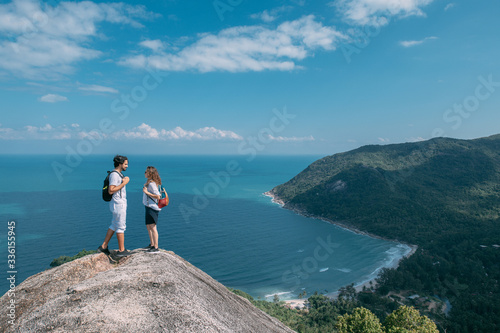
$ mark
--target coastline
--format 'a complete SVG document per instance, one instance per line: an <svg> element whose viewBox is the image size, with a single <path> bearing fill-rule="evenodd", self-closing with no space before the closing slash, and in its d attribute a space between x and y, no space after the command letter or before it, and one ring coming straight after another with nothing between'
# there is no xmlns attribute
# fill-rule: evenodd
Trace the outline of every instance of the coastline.
<svg viewBox="0 0 500 333"><path fill-rule="evenodd" d="M283 200L280 199L270 191L266 191L268 192L264 192L263 195L271 198L271 202L275 203L281 206L282 207L284 207L285 204Z"/></svg>
<svg viewBox="0 0 500 333"><path fill-rule="evenodd" d="M290 210L294 212L299 215L309 218L317 219L337 226L346 230L353 232L357 234L369 236L369 237L383 240L391 242L396 242L407 246L411 248L410 254L403 256L408 257L414 254L418 248L418 246L413 244L409 244L396 239L391 239L381 236L364 231L358 229L354 227L339 221L335 221L324 217L314 215L302 210L298 209L294 207L287 207L284 201L269 191L263 193L264 196L270 197L272 202L279 205L282 208Z"/></svg>
<svg viewBox="0 0 500 333"><path fill-rule="evenodd" d="M366 232L340 222L331 220L311 214L293 207L292 208L286 207L285 202L274 194L271 190L262 194L271 198L272 202L279 205L282 208L291 210L297 214L305 217L317 219L337 226L341 228L361 235L365 235L374 238L397 243L408 247L409 251L402 256L397 260L391 262L387 265L382 266L377 269L377 274L374 274L374 277L358 283L354 285L356 292L361 292L364 288L369 289L376 290L377 286L376 280L379 276L379 272L384 268L397 269L400 263L404 258L408 258L417 252L418 247L417 245L405 243L398 240L390 239L377 235ZM294 299L290 300L286 300L285 302L287 306L295 308L296 307L303 308L307 299ZM326 294L326 296L334 298L338 295L338 291Z"/></svg>

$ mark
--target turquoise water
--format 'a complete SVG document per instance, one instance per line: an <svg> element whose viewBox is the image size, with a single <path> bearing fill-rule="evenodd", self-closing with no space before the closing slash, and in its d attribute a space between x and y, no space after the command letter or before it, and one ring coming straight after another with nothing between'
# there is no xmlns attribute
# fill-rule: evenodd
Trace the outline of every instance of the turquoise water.
<svg viewBox="0 0 500 333"><path fill-rule="evenodd" d="M300 216L273 203L263 193L293 177L321 156L259 156L250 162L238 156L129 156L129 169L124 173L132 179L127 186L128 207L125 246L130 249L146 246L149 241L144 223L144 208L142 204L142 187L145 169L149 164L157 167L170 197L170 205L160 213L158 227L161 247L175 252L225 285L245 291L256 297L271 299L273 294L278 293L281 299L295 298L304 290L309 294L315 292L330 293L345 285L352 283L359 284L374 277L382 267L392 265L410 250L407 246L354 233L323 221ZM61 255L74 255L82 249L94 249L101 244L111 218L107 203L101 200L100 189L107 170L112 169L112 156L87 156L58 177L52 166L53 162L65 164L65 156L0 156L0 219L4 224L0 239L1 270L7 272L7 221L16 221L16 255L17 283L49 267L51 260ZM7 281L0 281L0 292L8 291ZM118 247L114 237L109 248Z"/></svg>

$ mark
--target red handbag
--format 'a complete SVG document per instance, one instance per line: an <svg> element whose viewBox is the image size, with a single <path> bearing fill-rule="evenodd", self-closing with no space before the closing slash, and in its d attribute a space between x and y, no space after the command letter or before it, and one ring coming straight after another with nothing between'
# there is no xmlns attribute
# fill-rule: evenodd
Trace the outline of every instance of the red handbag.
<svg viewBox="0 0 500 333"><path fill-rule="evenodd" d="M158 206L160 209L164 207L168 206L169 202L169 198L167 193L163 187L162 189L163 194L164 192L165 197L161 198L158 202Z"/></svg>

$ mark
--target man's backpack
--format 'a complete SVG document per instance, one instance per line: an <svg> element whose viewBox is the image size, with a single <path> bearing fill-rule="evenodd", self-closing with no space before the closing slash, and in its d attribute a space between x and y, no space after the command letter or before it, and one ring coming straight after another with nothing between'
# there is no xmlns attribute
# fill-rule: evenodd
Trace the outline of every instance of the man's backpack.
<svg viewBox="0 0 500 333"><path fill-rule="evenodd" d="M112 200L112 196L109 192L108 187L109 189L109 178L111 173L115 172L119 174L122 179L124 177L118 172L114 170L112 171L107 171L108 174L107 175L104 181L102 191L102 197L104 201L108 202Z"/></svg>

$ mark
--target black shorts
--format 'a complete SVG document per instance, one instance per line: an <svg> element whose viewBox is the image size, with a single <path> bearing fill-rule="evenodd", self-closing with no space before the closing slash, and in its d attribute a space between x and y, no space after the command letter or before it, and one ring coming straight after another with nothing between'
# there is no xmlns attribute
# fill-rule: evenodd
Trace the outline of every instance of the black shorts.
<svg viewBox="0 0 500 333"><path fill-rule="evenodd" d="M157 211L149 207L145 206L145 221L146 225L151 224L156 224L158 220L159 211Z"/></svg>

